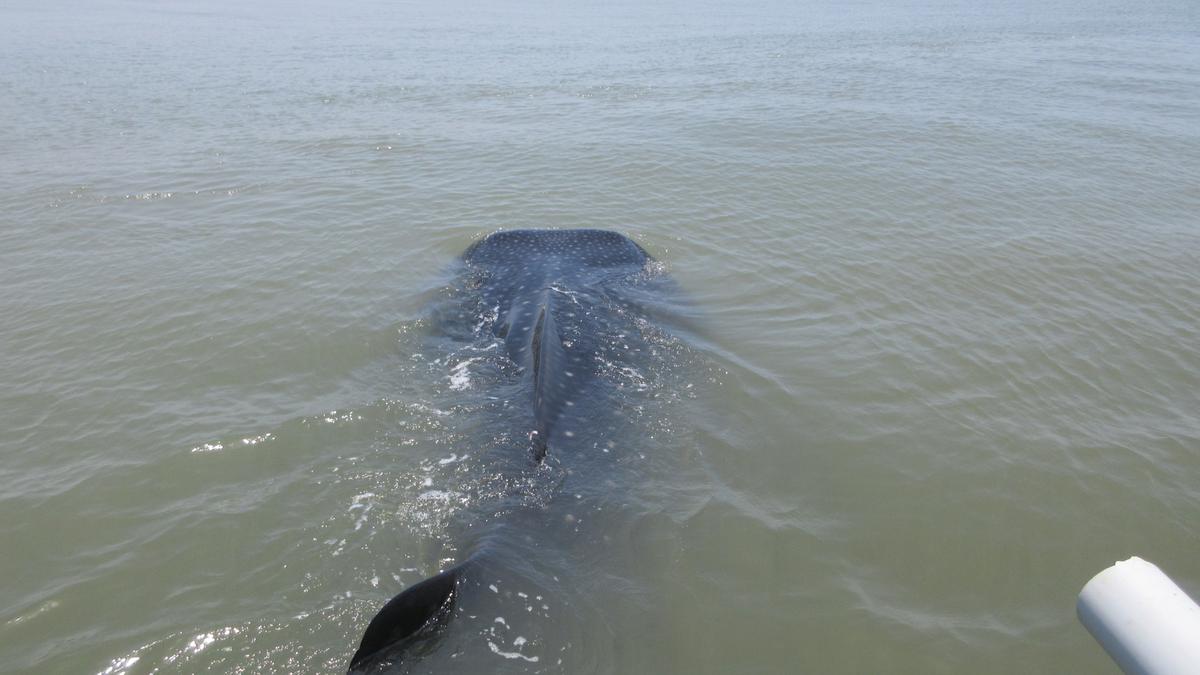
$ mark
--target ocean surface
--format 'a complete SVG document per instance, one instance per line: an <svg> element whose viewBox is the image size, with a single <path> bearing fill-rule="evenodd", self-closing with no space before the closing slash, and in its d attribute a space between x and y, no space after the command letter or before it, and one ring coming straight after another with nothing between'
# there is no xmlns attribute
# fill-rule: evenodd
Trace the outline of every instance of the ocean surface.
<svg viewBox="0 0 1200 675"><path fill-rule="evenodd" d="M687 296L686 320L668 326L661 358L631 376L640 402L597 485L613 487L613 509L578 517L578 541L556 537L529 570L562 569L531 610L474 637L496 647L462 659L460 672L599 673L1116 673L1074 616L1074 596L1091 576L1116 560L1140 554L1200 596L1200 5L1191 0L803 2L447 2L5 1L0 7L0 671L7 673L321 673L342 671L367 622L386 598L457 560L456 516L487 507L471 499L493 437L472 401L489 392L466 358L431 347L429 306L445 295L454 261L472 241L502 228L608 228L629 235L662 262Z"/></svg>

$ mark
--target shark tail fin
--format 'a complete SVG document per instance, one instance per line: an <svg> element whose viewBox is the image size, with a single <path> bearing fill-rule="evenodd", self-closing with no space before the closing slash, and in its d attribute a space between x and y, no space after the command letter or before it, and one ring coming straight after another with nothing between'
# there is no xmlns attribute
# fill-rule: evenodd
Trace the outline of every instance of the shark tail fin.
<svg viewBox="0 0 1200 675"><path fill-rule="evenodd" d="M392 648L410 637L434 628L444 621L453 605L460 580L473 559L468 560L408 588L388 601L369 623L358 649L350 661L348 672L353 673L372 667L380 656L392 652Z"/></svg>

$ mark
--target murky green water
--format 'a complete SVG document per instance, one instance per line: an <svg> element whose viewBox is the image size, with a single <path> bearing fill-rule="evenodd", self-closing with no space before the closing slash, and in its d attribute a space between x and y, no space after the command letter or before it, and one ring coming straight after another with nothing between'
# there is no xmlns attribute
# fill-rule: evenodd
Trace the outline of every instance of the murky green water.
<svg viewBox="0 0 1200 675"><path fill-rule="evenodd" d="M602 227L626 232L663 261L692 299L696 314L663 368L612 474L622 478L620 505L545 552L578 570L514 631L491 633L504 655L463 665L462 672L673 673L921 673L1116 672L1074 619L1074 594L1095 571L1134 553L1155 561L1193 593L1200 590L1200 22L1195 2L1073 2L985 8L974 2L834 3L406 3L10 2L0 8L0 671L30 673L338 672L380 603L456 557L451 527L488 435L447 355L429 352L427 306L443 289L449 264L476 237L502 227Z"/></svg>

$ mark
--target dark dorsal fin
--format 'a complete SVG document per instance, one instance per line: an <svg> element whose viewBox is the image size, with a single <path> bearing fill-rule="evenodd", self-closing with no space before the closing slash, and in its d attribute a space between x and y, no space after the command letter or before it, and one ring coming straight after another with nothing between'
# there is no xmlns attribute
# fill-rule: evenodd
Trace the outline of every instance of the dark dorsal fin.
<svg viewBox="0 0 1200 675"><path fill-rule="evenodd" d="M567 358L554 314L555 293L548 288L540 299L537 318L531 339L530 350L533 391L533 410L535 419L534 454L536 460L540 462L545 456L551 428L563 405L562 395L566 389L564 378L571 376L566 369Z"/></svg>
<svg viewBox="0 0 1200 675"><path fill-rule="evenodd" d="M349 672L362 672L377 666L379 657L395 652L406 639L435 627L452 606L460 578L471 563L471 559L421 582L405 590L391 599L375 616L367 627L359 647L349 663Z"/></svg>

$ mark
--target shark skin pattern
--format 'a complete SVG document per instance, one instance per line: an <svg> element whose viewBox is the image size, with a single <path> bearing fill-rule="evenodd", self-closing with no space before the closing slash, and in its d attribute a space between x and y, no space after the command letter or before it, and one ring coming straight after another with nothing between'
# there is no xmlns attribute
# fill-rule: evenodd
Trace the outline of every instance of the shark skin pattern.
<svg viewBox="0 0 1200 675"><path fill-rule="evenodd" d="M624 235L604 230L501 230L473 243L460 257L461 268L448 308L434 324L434 331L503 360L508 376L493 398L503 399L514 441L503 459L507 472L533 476L549 462L570 462L572 476L607 471L596 448L597 424L621 404L623 392L613 373L629 372L656 352L642 336L653 312L648 308L675 287L646 250ZM477 545L459 563L397 594L372 618L349 665L349 672L380 672L398 665L414 642L428 642L449 620L462 597L465 581L502 556L497 545L524 528L550 536L542 521L517 525L518 517L473 533ZM510 505L491 512L520 514L523 507Z"/></svg>

